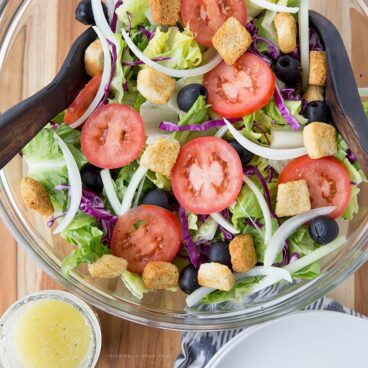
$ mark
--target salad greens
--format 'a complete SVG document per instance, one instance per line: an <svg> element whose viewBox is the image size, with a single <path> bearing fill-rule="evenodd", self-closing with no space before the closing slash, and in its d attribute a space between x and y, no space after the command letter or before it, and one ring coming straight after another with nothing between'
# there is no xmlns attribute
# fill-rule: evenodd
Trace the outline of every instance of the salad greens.
<svg viewBox="0 0 368 368"><path fill-rule="evenodd" d="M117 9L117 14L119 18L125 25L129 25L133 28L141 24L146 22L146 12L148 8L148 0L124 0L122 5Z"/></svg>

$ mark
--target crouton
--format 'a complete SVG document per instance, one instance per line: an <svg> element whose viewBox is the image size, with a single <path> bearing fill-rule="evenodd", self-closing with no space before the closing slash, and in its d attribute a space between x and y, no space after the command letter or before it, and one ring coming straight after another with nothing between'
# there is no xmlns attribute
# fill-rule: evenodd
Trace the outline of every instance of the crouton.
<svg viewBox="0 0 368 368"><path fill-rule="evenodd" d="M107 254L104 255L95 262L91 264L88 264L88 270L91 276L99 278L106 278L104 279L119 277L123 271L127 269L127 262L125 259L111 255Z"/></svg>
<svg viewBox="0 0 368 368"><path fill-rule="evenodd" d="M104 55L102 47L101 42L98 38L97 40L93 42L89 45L85 51L84 61L85 63L85 69L87 74L93 77L103 72L104 64Z"/></svg>
<svg viewBox="0 0 368 368"><path fill-rule="evenodd" d="M315 159L334 155L337 151L336 129L331 125L321 122L312 122L306 126L303 130L303 137L304 145L310 158Z"/></svg>
<svg viewBox="0 0 368 368"><path fill-rule="evenodd" d="M246 29L236 18L232 17L227 19L217 31L213 37L212 40L213 45L218 52L227 64L233 65L236 61L248 48L252 42L252 37Z"/></svg>
<svg viewBox="0 0 368 368"><path fill-rule="evenodd" d="M232 267L235 272L247 272L255 266L257 262L257 258L252 235L248 234L238 235L230 242L229 247L230 254Z"/></svg>
<svg viewBox="0 0 368 368"><path fill-rule="evenodd" d="M304 93L303 98L309 103L315 101L324 101L324 91L323 87L310 85L306 90Z"/></svg>
<svg viewBox="0 0 368 368"><path fill-rule="evenodd" d="M142 275L144 286L148 289L164 289L178 286L179 278L179 272L176 266L168 262L149 262L145 267Z"/></svg>
<svg viewBox="0 0 368 368"><path fill-rule="evenodd" d="M198 282L200 286L208 287L225 291L229 291L233 287L235 282L234 277L230 269L225 265L219 263L213 262L211 263L205 263L200 266L198 273Z"/></svg>
<svg viewBox="0 0 368 368"><path fill-rule="evenodd" d="M180 16L181 0L149 0L149 5L154 23L158 25L162 25L171 26L175 24L180 21Z"/></svg>
<svg viewBox="0 0 368 368"><path fill-rule="evenodd" d="M176 85L176 80L162 73L151 68L146 68L141 70L138 74L137 81L137 88L140 93L150 102L156 104L166 104L170 98L174 90Z"/></svg>
<svg viewBox="0 0 368 368"><path fill-rule="evenodd" d="M278 41L280 49L283 53L291 53L296 49L297 45L297 31L296 20L291 14L287 13L279 13L275 16L274 20Z"/></svg>
<svg viewBox="0 0 368 368"><path fill-rule="evenodd" d="M302 180L292 181L278 185L277 193L276 214L279 217L293 216L305 212L309 211L311 209L311 205L308 187L306 182L303 178Z"/></svg>
<svg viewBox="0 0 368 368"><path fill-rule="evenodd" d="M322 51L310 51L310 62L309 83L310 85L319 86L325 86L327 78L327 59L326 52Z"/></svg>
<svg viewBox="0 0 368 368"><path fill-rule="evenodd" d="M153 145L148 145L146 149L141 158L140 165L150 170L165 176L170 177L177 158L180 151L180 144L176 140L168 138L159 138L159 139L152 144Z"/></svg>
<svg viewBox="0 0 368 368"><path fill-rule="evenodd" d="M27 177L22 179L20 187L22 197L26 206L31 209L36 211L43 216L48 217L52 215L54 211L54 208L50 199L49 193L42 184L35 180L29 177Z"/></svg>

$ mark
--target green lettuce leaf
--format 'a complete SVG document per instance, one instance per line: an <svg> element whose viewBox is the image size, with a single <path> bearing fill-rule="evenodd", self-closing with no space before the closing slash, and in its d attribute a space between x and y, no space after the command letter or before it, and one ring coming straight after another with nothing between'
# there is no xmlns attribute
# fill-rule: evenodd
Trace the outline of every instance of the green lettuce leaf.
<svg viewBox="0 0 368 368"><path fill-rule="evenodd" d="M28 176L33 178L41 183L48 191L56 213L60 213L66 210L68 202L67 191L56 191L55 186L68 183L68 174L63 155L54 136L51 128L48 126L43 129L23 148L22 152L28 166ZM80 132L71 128L68 125L62 124L55 131L64 141L70 150L79 168L82 168L87 162L83 154L80 149Z"/></svg>
<svg viewBox="0 0 368 368"><path fill-rule="evenodd" d="M211 217L208 217L205 222L200 224L197 231L193 234L193 241L197 242L203 240L205 240L210 241L214 239L218 225L216 221Z"/></svg>
<svg viewBox="0 0 368 368"><path fill-rule="evenodd" d="M275 103L274 99L271 99L269 103L263 108L264 113L275 123L281 125L288 125L287 121L283 118ZM292 116L302 125L307 123L307 119L303 117L300 113L302 105L302 101L295 101L285 100L285 104L289 110Z"/></svg>
<svg viewBox="0 0 368 368"><path fill-rule="evenodd" d="M143 281L141 276L135 273L129 272L128 270L124 270L121 276L123 282L126 287L132 294L134 296L139 299L142 299L145 293L150 291L144 287Z"/></svg>
<svg viewBox="0 0 368 368"><path fill-rule="evenodd" d="M363 102L363 108L366 115L368 118L368 101L364 101L366 102Z"/></svg>
<svg viewBox="0 0 368 368"><path fill-rule="evenodd" d="M157 187L161 189L163 189L167 191L171 191L171 183L170 179L165 176L162 175L151 171L148 171L146 175L149 180Z"/></svg>
<svg viewBox="0 0 368 368"><path fill-rule="evenodd" d="M145 22L147 18L145 14L148 8L148 0L124 0L122 5L118 8L116 12L120 21L121 21L126 25L130 24L129 23L127 12L131 15L129 16L131 25L133 28Z"/></svg>
<svg viewBox="0 0 368 368"><path fill-rule="evenodd" d="M170 59L159 62L164 66L175 69L191 69L199 66L202 62L202 54L198 43L194 40L195 36L193 32L191 32L187 26L181 33L177 27L171 27L165 32L158 28L157 27L155 36L151 39L143 53L151 59L159 57L169 57Z"/></svg>
<svg viewBox="0 0 368 368"><path fill-rule="evenodd" d="M139 112L141 106L146 100L139 92L137 88L137 82L129 79L128 84L128 91L124 91L124 95L121 103L132 107Z"/></svg>
<svg viewBox="0 0 368 368"><path fill-rule="evenodd" d="M79 246L78 248L72 251L69 255L65 257L62 263L62 270L64 274L68 275L73 269L81 264L94 262L105 254L109 254L110 250L102 244L103 232L98 226L96 219L79 211L69 226L61 233L61 237L71 244Z"/></svg>

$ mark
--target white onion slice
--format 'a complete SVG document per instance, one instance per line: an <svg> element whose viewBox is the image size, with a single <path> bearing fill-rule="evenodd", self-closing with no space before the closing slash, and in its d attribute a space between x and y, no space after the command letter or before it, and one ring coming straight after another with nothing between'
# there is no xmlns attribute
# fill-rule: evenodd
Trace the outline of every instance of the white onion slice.
<svg viewBox="0 0 368 368"><path fill-rule="evenodd" d="M358 88L359 94L361 97L368 97L368 88Z"/></svg>
<svg viewBox="0 0 368 368"><path fill-rule="evenodd" d="M100 85L96 95L92 102L81 117L70 126L75 129L85 122L88 118L94 111L97 107L104 96L105 92L105 87L109 82L112 70L112 63L108 44L105 38L102 34L97 27L93 27L99 38L101 42L104 54L104 68Z"/></svg>
<svg viewBox="0 0 368 368"><path fill-rule="evenodd" d="M209 294L216 290L216 289L205 287L200 287L189 295L186 299L186 303L188 307L191 307L196 304L203 298Z"/></svg>
<svg viewBox="0 0 368 368"><path fill-rule="evenodd" d="M108 14L110 22L111 22L111 21L113 17L115 5L115 1L113 0L105 0L105 2L108 12Z"/></svg>
<svg viewBox="0 0 368 368"><path fill-rule="evenodd" d="M121 204L115 190L112 179L111 175L110 170L106 169L100 171L100 173L104 188L108 199L110 204L114 211L117 216L120 212L120 210Z"/></svg>
<svg viewBox="0 0 368 368"><path fill-rule="evenodd" d="M300 0L300 8L298 16L299 33L300 47L300 53L302 69L303 81L303 89L306 89L308 87L309 73L309 51L310 53L309 44L309 0Z"/></svg>
<svg viewBox="0 0 368 368"><path fill-rule="evenodd" d="M135 199L133 204L133 208L136 208L138 205L139 199L141 195L145 181L145 177L144 176L140 183L137 191Z"/></svg>
<svg viewBox="0 0 368 368"><path fill-rule="evenodd" d="M298 7L289 7L276 4L270 2L266 0L250 0L253 4L262 8L275 12L295 13L296 13L300 10L299 9Z"/></svg>
<svg viewBox="0 0 368 368"><path fill-rule="evenodd" d="M110 26L106 20L102 5L101 0L93 0L91 1L93 14L95 21L97 27L106 39L113 43L118 47L118 44L115 38Z"/></svg>
<svg viewBox="0 0 368 368"><path fill-rule="evenodd" d="M303 135L303 130L297 131L282 129L273 128L271 131L271 135L272 139L270 147L277 149L285 149L298 148L304 146Z"/></svg>
<svg viewBox="0 0 368 368"><path fill-rule="evenodd" d="M282 267L290 273L294 273L315 262L324 257L330 253L334 251L346 243L346 238L347 237L343 236L336 239L330 243L323 246L313 251L307 255L303 257L284 267Z"/></svg>
<svg viewBox="0 0 368 368"><path fill-rule="evenodd" d="M177 78L190 77L197 76L205 74L214 68L222 62L221 55L217 54L207 63L199 67L187 70L179 70L166 67L162 65L157 62L152 61L151 59L144 55L142 51L135 45L126 31L122 28L122 34L124 39L127 43L130 49L135 55L139 59L147 65L152 68L167 75Z"/></svg>
<svg viewBox="0 0 368 368"><path fill-rule="evenodd" d="M254 266L250 271L241 273L235 273L234 276L235 280L240 280L247 277L268 276L272 276L276 278L283 279L291 283L292 283L292 278L290 272L284 268L274 267Z"/></svg>
<svg viewBox="0 0 368 368"><path fill-rule="evenodd" d="M218 130L215 135L215 137L222 138L226 133L228 129L228 128L226 125L224 126L219 129Z"/></svg>
<svg viewBox="0 0 368 368"><path fill-rule="evenodd" d="M56 229L54 230L54 234L58 234L65 230L68 226L73 220L75 216L78 211L81 201L82 197L82 182L79 169L77 164L71 152L68 147L62 139L54 132L54 136L63 154L68 173L69 185L70 186L69 191L70 200L66 214L62 221L58 225Z"/></svg>
<svg viewBox="0 0 368 368"><path fill-rule="evenodd" d="M300 226L318 216L327 215L335 210L337 208L334 206L327 206L329 207L324 207L313 209L309 211L295 216L284 222L276 231L272 237L265 251L264 258L264 266L271 267L277 256L282 249L286 240L287 240L289 236L293 234Z"/></svg>
<svg viewBox="0 0 368 368"><path fill-rule="evenodd" d="M228 231L233 234L239 234L240 231L238 230L227 220L219 213L214 213L209 215L221 226Z"/></svg>
<svg viewBox="0 0 368 368"><path fill-rule="evenodd" d="M141 181L149 170L141 166L139 166L139 167L132 177L124 195L123 201L120 209L119 216L120 216L126 213L131 207L133 198L136 191Z"/></svg>
<svg viewBox="0 0 368 368"><path fill-rule="evenodd" d="M243 180L253 192L255 195L261 208L264 217L265 223L265 234L264 241L266 245L268 245L271 239L272 235L272 224L270 211L266 201L263 195L259 189L253 182L251 179L250 179L245 175L243 175Z"/></svg>
<svg viewBox="0 0 368 368"><path fill-rule="evenodd" d="M225 118L224 119L226 125L236 141L242 146L249 151L258 156L273 160L285 160L294 158L302 156L307 153L305 147L290 149L275 149L261 146L251 141L245 137Z"/></svg>

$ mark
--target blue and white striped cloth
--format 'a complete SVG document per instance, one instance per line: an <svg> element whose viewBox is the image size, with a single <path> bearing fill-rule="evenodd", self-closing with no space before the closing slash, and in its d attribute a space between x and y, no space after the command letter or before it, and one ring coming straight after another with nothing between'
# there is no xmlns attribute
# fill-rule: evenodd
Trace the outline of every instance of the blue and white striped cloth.
<svg viewBox="0 0 368 368"><path fill-rule="evenodd" d="M243 331L243 328L228 330L217 332L200 332L194 333L188 332L184 332L182 336L182 354L179 355L175 363L174 368L203 368L218 350L234 336ZM304 309L306 310L327 310L345 313L359 317L363 317L362 315L326 297L324 297Z"/></svg>

